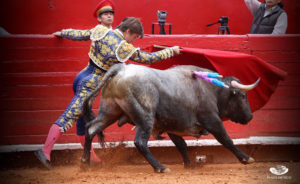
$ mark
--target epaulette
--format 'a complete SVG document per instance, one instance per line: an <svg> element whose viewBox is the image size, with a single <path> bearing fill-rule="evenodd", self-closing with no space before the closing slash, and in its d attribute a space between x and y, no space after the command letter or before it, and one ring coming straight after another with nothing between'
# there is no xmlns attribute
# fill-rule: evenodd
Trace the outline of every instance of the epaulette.
<svg viewBox="0 0 300 184"><path fill-rule="evenodd" d="M111 29L108 28L102 25L98 25L90 31L92 31L92 33L90 37L91 40L94 41L98 41L102 39L102 38L106 36L106 35Z"/></svg>
<svg viewBox="0 0 300 184"><path fill-rule="evenodd" d="M117 49L116 50L116 56L119 62L124 62L128 60L138 49L139 51L139 48L135 48L133 45L128 43L124 40L119 44L119 45Z"/></svg>

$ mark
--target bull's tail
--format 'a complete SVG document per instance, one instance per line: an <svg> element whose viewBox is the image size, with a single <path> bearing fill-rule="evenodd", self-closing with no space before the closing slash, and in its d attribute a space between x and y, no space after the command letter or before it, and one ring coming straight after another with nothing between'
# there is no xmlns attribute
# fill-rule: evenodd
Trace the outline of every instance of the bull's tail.
<svg viewBox="0 0 300 184"><path fill-rule="evenodd" d="M97 86L93 92L87 96L83 103L83 113L84 119L86 122L90 122L92 119L93 118L89 115L92 114L92 110L90 107L89 101L90 101L92 97L96 95L104 86L108 84L111 79L126 65L123 64L116 64L110 68L106 73L99 84ZM101 131L98 135L98 137L102 137L101 139L103 140L103 134ZM90 126L89 123L85 126L89 127Z"/></svg>

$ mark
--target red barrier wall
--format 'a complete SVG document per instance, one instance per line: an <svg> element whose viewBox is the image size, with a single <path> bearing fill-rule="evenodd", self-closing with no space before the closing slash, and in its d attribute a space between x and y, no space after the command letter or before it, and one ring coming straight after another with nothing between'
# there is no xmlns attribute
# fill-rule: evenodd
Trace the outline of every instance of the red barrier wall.
<svg viewBox="0 0 300 184"><path fill-rule="evenodd" d="M1 93L0 100L1 104L0 127L0 145L17 144L31 144L44 143L50 126L64 110L73 96L72 82L76 74L87 65L88 59L89 42L77 42L64 39L58 39L50 35L15 35L7 37L0 37L0 49ZM229 122L224 123L229 135L233 138L255 136L300 136L300 122L299 118L300 110L300 45L300 35L276 36L263 36L251 35L229 36L189 35L157 36L147 35L144 39L136 41L135 45L144 48L152 44L163 44L233 51L253 54L290 73L284 82L280 82L277 90L264 108L254 113L254 118L249 124L245 126ZM126 125L120 129L115 125L106 129L107 141L133 140L135 132L130 130L132 126ZM61 138L58 142L77 142L75 126ZM94 105L95 111L99 104L99 97Z"/></svg>
<svg viewBox="0 0 300 184"><path fill-rule="evenodd" d="M117 26L125 16L133 16L141 18L145 29L145 33L151 34L151 26L152 22L157 22L156 10L166 10L168 13L166 21L173 24L173 34L217 34L218 24L211 27L206 27L207 24L218 21L220 16L229 16L229 25L232 34L248 34L253 17L247 8L243 0L186 0L187 1L178 0L114 0L116 7L115 21L113 27ZM95 19L92 15L95 7L100 0L90 0L86 1L82 0L0 0L0 26L4 28L9 32L16 34L50 34L64 28L89 29L95 26L97 23ZM285 4L284 8L288 14L288 26L287 33L292 34L300 34L300 27L298 26L300 18L300 5L299 0L281 0ZM158 32L158 27L155 28Z"/></svg>

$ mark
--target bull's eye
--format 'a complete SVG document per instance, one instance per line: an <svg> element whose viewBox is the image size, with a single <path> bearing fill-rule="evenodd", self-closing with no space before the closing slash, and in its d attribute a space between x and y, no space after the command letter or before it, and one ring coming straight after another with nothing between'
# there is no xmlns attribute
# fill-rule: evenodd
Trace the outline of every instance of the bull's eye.
<svg viewBox="0 0 300 184"><path fill-rule="evenodd" d="M230 91L230 95L232 96L236 96L240 94L240 90L239 89L231 88Z"/></svg>

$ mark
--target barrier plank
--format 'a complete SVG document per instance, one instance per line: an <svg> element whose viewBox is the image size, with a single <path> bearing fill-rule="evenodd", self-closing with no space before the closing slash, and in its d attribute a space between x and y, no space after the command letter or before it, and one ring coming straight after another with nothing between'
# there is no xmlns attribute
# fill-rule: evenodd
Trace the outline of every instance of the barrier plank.
<svg viewBox="0 0 300 184"><path fill-rule="evenodd" d="M77 72L83 69L88 64L87 61L85 61L77 59L59 59L61 60L55 59L53 60L51 59L47 60L27 60L9 61L5 61L1 62L1 67L0 72L3 73L22 73L43 72Z"/></svg>
<svg viewBox="0 0 300 184"><path fill-rule="evenodd" d="M52 98L28 98L22 99L24 98L15 99L17 98L7 99L2 99L1 102L1 110L6 111L19 111L26 110L30 111L39 110L64 110L70 102L71 98L59 97L54 97ZM95 99L93 106L96 110L99 106L100 100L100 96Z"/></svg>
<svg viewBox="0 0 300 184"><path fill-rule="evenodd" d="M249 39L249 46L250 50L255 51L300 51L300 44L299 46L300 40L300 35L284 35L280 36L276 35L260 35L250 34L248 35Z"/></svg>
<svg viewBox="0 0 300 184"><path fill-rule="evenodd" d="M41 85L68 84L72 84L75 77L78 73L79 72L37 72L35 73L14 73L2 74L1 77L3 82L3 86L31 85Z"/></svg>
<svg viewBox="0 0 300 184"><path fill-rule="evenodd" d="M290 62L296 63L300 62L300 55L299 51L293 51L295 50L290 51L276 50L277 51L270 50L272 51L261 50L263 51L258 50L260 51L253 51L252 54L259 57L272 64L273 63L281 62L285 63Z"/></svg>
<svg viewBox="0 0 300 184"><path fill-rule="evenodd" d="M11 87L7 87L2 89L2 98L39 98L44 97L42 98L49 97L63 97L70 98L70 100L73 96L73 92L72 85L70 84L66 84L62 85L56 85L52 86L46 85L23 86Z"/></svg>
<svg viewBox="0 0 300 184"><path fill-rule="evenodd" d="M85 59L88 61L89 57L88 58L89 47L55 47L51 48L47 47L24 47L22 48L3 48L2 52L6 53L2 57L3 62L4 61L8 61L29 60L52 60L59 59L57 60L63 59L67 60L70 59L70 60L78 58Z"/></svg>
<svg viewBox="0 0 300 184"><path fill-rule="evenodd" d="M0 38L0 47L3 48L11 48L15 49L22 48L30 47L28 48L44 47L48 48L63 47L89 47L91 42L89 41L74 41L66 39L59 39L52 35L48 35L30 34L14 34L16 35L2 36Z"/></svg>

